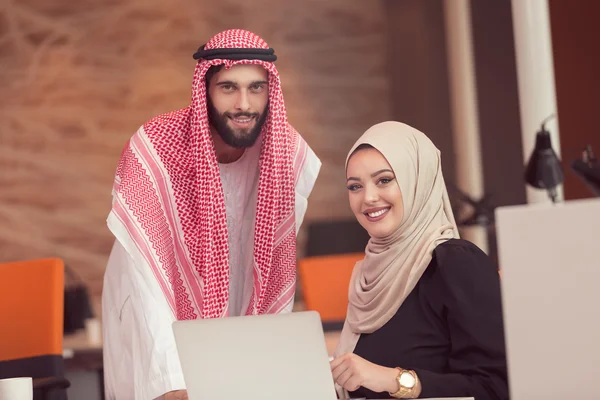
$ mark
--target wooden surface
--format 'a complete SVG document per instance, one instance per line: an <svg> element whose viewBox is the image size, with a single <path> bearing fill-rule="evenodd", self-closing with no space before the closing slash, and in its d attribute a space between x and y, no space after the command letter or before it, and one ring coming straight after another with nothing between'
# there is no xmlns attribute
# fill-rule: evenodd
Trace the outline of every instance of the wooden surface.
<svg viewBox="0 0 600 400"><path fill-rule="evenodd" d="M248 29L260 34L276 52L289 119L324 163L310 199L305 221L351 217L344 180L345 155L356 139L373 123L389 119L389 84L386 68L384 9L380 2L336 0L308 0L301 2L270 0L175 1L141 0L75 2L68 0L0 1L0 115L2 122L0 138L0 262L51 256L62 257L88 285L96 314L101 312L98 301L107 260L114 239L105 223L111 204L111 190L117 162L126 141L148 118L186 106L189 102L194 64L192 53L218 31L232 27ZM306 235L303 228L299 238L299 253Z"/></svg>

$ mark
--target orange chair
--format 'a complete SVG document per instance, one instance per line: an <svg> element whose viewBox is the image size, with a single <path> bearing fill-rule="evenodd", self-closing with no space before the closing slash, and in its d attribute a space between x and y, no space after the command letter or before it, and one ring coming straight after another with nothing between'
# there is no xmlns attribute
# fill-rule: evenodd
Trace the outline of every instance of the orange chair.
<svg viewBox="0 0 600 400"><path fill-rule="evenodd" d="M34 378L34 399L66 399L66 389L71 384L64 378L63 353L64 262L60 259L53 258L0 264L0 378L25 376Z"/></svg>
<svg viewBox="0 0 600 400"><path fill-rule="evenodd" d="M299 281L304 303L305 309L319 311L325 330L336 330L341 329L346 316L348 300L348 291L351 274L355 264L364 258L364 253L339 254L309 257L299 260L298 265Z"/></svg>

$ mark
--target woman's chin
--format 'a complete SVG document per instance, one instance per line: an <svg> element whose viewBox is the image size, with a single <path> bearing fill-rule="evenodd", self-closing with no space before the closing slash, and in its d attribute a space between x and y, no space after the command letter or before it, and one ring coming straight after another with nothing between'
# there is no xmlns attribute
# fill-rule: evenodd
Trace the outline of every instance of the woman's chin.
<svg viewBox="0 0 600 400"><path fill-rule="evenodd" d="M372 238L377 239L382 239L390 235L389 234L388 230L380 229L367 229L367 231Z"/></svg>
<svg viewBox="0 0 600 400"><path fill-rule="evenodd" d="M372 222L368 220L362 215L358 220L358 221L362 227L366 230L370 237L377 239L382 239L389 236L393 233L393 227L391 227L384 221Z"/></svg>

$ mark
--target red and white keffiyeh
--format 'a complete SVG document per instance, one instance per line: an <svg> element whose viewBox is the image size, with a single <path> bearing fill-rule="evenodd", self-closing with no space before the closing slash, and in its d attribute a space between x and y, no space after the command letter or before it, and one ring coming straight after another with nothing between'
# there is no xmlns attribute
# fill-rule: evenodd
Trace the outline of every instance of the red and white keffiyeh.
<svg viewBox="0 0 600 400"><path fill-rule="evenodd" d="M131 244L135 246L156 277L177 319L215 318L228 315L229 284L228 237L223 189L207 115L205 75L210 66L224 64L227 69L237 64L260 64L269 72L269 111L262 133L263 139L259 162L260 172L255 222L254 253L254 282L253 293L246 314L278 313L293 300L296 276L295 188L307 151L307 145L288 122L278 73L273 63L257 60L202 59L198 62L194 73L191 104L186 108L156 117L144 124L125 146L117 169L114 186L112 215L124 226ZM265 41L251 32L240 30L230 30L217 34L205 45L205 49L226 48L270 48Z"/></svg>

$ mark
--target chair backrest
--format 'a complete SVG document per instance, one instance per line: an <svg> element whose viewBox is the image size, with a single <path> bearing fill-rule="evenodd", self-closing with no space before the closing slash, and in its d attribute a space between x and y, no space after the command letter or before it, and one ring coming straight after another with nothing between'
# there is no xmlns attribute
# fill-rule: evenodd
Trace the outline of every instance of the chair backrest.
<svg viewBox="0 0 600 400"><path fill-rule="evenodd" d="M56 375L56 371L48 371L55 367L62 370L64 278L64 264L61 259L50 258L0 264L0 319L2 328L0 330L0 377L9 373L22 374L28 372L27 376L38 377L35 375Z"/></svg>
<svg viewBox="0 0 600 400"><path fill-rule="evenodd" d="M339 322L345 320L348 301L348 290L352 271L356 263L364 258L364 252L359 253L339 254L322 256L306 257L298 262L299 279L306 310L314 310L319 312L323 321Z"/></svg>
<svg viewBox="0 0 600 400"><path fill-rule="evenodd" d="M366 230L353 218L349 220L323 221L312 222L308 225L307 232L307 241L305 251L305 255L309 257L334 254L341 254L360 253L364 251L370 237Z"/></svg>

